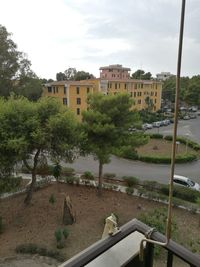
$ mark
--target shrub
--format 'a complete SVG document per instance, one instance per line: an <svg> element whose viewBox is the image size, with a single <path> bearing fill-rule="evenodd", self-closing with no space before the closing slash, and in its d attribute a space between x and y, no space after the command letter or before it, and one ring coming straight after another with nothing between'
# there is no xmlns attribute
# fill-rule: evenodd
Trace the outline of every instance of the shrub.
<svg viewBox="0 0 200 267"><path fill-rule="evenodd" d="M151 137L149 138L154 139L163 139L163 135L158 133L153 133L148 135Z"/></svg>
<svg viewBox="0 0 200 267"><path fill-rule="evenodd" d="M171 159L170 157L162 156L139 156L139 160L150 163L162 163L169 164L171 163ZM177 163L183 163L190 162L197 159L197 156L194 154L185 154L183 155L177 155L175 161Z"/></svg>
<svg viewBox="0 0 200 267"><path fill-rule="evenodd" d="M167 135L163 137L165 138L163 139L170 141L172 141L173 137L171 135Z"/></svg>
<svg viewBox="0 0 200 267"><path fill-rule="evenodd" d="M69 234L69 230L66 228L64 228L63 231L63 235L66 240Z"/></svg>
<svg viewBox="0 0 200 267"><path fill-rule="evenodd" d="M135 190L131 187L127 187L126 189L126 193L129 195L132 195L134 191Z"/></svg>
<svg viewBox="0 0 200 267"><path fill-rule="evenodd" d="M70 184L74 184L75 180L75 177L73 176L66 176L68 177L64 177L66 178L64 179L66 183Z"/></svg>
<svg viewBox="0 0 200 267"><path fill-rule="evenodd" d="M167 218L167 209L165 208L159 208L155 209L154 210L147 213L146 212L141 214L140 215L138 219L149 226L154 228L159 232L163 234L165 234L165 230ZM172 220L171 229L172 233L172 237L174 237L177 233L177 225L175 221L176 220ZM160 253L160 247L156 247L155 254L158 256Z"/></svg>
<svg viewBox="0 0 200 267"><path fill-rule="evenodd" d="M173 189L173 196L180 199L184 199L183 200L195 203L200 196L200 192L197 191L189 188L178 186L174 186ZM170 194L169 193L169 190L168 185L162 185L160 189L160 193L161 192L166 195Z"/></svg>
<svg viewBox="0 0 200 267"><path fill-rule="evenodd" d="M83 178L90 180L94 180L94 175L89 171L85 171L83 175Z"/></svg>
<svg viewBox="0 0 200 267"><path fill-rule="evenodd" d="M38 245L30 243L26 244L22 244L17 246L15 250L17 254L18 253L22 253L27 254L25 253L32 254L38 254L42 256L46 256L54 258L59 261L62 262L66 259L64 257L59 251L55 250L48 250L47 248L38 246Z"/></svg>
<svg viewBox="0 0 200 267"><path fill-rule="evenodd" d="M117 156L129 159L136 160L138 159L138 155L136 150L132 149L134 148L130 146L126 147L122 147L115 152L115 153Z"/></svg>
<svg viewBox="0 0 200 267"><path fill-rule="evenodd" d="M58 244L62 239L62 233L61 229L57 229L54 234L57 242Z"/></svg>
<svg viewBox="0 0 200 267"><path fill-rule="evenodd" d="M160 184L159 183L155 181L150 181L146 180L142 182L141 181L141 185L147 189L151 191L157 189L161 188L160 187Z"/></svg>
<svg viewBox="0 0 200 267"><path fill-rule="evenodd" d="M15 191L18 189L22 181L22 177L15 177L9 176L11 177L0 178L0 194L3 193L5 193Z"/></svg>
<svg viewBox="0 0 200 267"><path fill-rule="evenodd" d="M132 187L138 184L139 183L139 179L137 177L131 176L125 176L121 178L125 181L125 182L128 187Z"/></svg>
<svg viewBox="0 0 200 267"><path fill-rule="evenodd" d="M116 174L114 173L105 173L103 177L106 179L111 179L116 177Z"/></svg>
<svg viewBox="0 0 200 267"><path fill-rule="evenodd" d="M50 198L49 196L49 203L53 205L55 202L56 201L55 198L54 194L51 194Z"/></svg>

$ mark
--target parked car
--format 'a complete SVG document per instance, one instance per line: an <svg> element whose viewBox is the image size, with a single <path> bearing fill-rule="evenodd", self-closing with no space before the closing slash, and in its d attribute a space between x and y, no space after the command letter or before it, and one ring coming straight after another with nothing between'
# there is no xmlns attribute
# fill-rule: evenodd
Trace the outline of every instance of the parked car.
<svg viewBox="0 0 200 267"><path fill-rule="evenodd" d="M183 118L183 120L189 120L191 118L187 115L186 114Z"/></svg>
<svg viewBox="0 0 200 267"><path fill-rule="evenodd" d="M153 125L148 123L146 123L142 125L143 130L152 129L153 127Z"/></svg>
<svg viewBox="0 0 200 267"><path fill-rule="evenodd" d="M167 126L171 123L170 120L167 119L163 121L165 127L166 126Z"/></svg>
<svg viewBox="0 0 200 267"><path fill-rule="evenodd" d="M194 119L197 118L196 114L191 114L189 115L190 119Z"/></svg>
<svg viewBox="0 0 200 267"><path fill-rule="evenodd" d="M159 128L161 125L160 121L156 121L158 122L153 122L153 127Z"/></svg>
<svg viewBox="0 0 200 267"><path fill-rule="evenodd" d="M190 178L178 175L174 175L173 182L178 185L184 186L198 191L200 192L200 184L197 183L191 180Z"/></svg>

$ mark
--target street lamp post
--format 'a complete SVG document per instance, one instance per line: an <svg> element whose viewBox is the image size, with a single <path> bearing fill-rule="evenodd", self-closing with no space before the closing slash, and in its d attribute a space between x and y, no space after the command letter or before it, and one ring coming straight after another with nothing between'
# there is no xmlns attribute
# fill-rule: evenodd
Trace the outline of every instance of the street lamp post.
<svg viewBox="0 0 200 267"><path fill-rule="evenodd" d="M189 138L189 134L186 134L186 155L188 151L188 144Z"/></svg>

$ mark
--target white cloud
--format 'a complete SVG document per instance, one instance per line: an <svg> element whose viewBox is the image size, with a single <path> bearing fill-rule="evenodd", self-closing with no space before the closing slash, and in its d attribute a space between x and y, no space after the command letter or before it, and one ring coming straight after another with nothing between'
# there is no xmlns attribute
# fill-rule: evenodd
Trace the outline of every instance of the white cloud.
<svg viewBox="0 0 200 267"><path fill-rule="evenodd" d="M176 64L181 1L169 0L128 0L125 2L119 0L21 0L0 0L0 12L1 24L5 26L9 32L13 33L12 39L17 43L19 49L27 54L32 63L33 70L41 77L50 78L54 78L57 72L62 71L71 66L91 72L98 76L99 68L102 65L117 63L133 68L133 72L138 68L142 68L155 74L156 73L162 71L176 72ZM200 63L196 59L199 55L199 48L200 38L198 26L200 23L200 0L190 0L186 6L186 20L184 40L183 61L183 65L182 70L184 75L189 75L198 74L200 67Z"/></svg>

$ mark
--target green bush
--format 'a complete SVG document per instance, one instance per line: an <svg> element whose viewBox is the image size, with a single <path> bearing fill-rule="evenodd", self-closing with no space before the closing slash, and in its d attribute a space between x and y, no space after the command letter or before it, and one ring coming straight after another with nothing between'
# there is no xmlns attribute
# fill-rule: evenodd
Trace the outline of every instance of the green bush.
<svg viewBox="0 0 200 267"><path fill-rule="evenodd" d="M69 230L66 228L64 228L63 231L63 235L66 240L69 235Z"/></svg>
<svg viewBox="0 0 200 267"><path fill-rule="evenodd" d="M83 178L86 179L90 180L94 180L94 175L89 171L85 171L83 175Z"/></svg>
<svg viewBox="0 0 200 267"><path fill-rule="evenodd" d="M200 144L197 143L187 138L178 136L176 139L178 141L183 144L187 145L196 151L199 151L200 149ZM166 140L172 141L173 137L170 135L168 135L163 138Z"/></svg>
<svg viewBox="0 0 200 267"><path fill-rule="evenodd" d="M62 233L61 229L56 229L56 230L54 234L55 237L58 244L62 239Z"/></svg>
<svg viewBox="0 0 200 267"><path fill-rule="evenodd" d="M132 146L124 146L126 147L121 147L121 148L115 151L115 155L119 157L122 157L128 159L136 160L138 159L138 155L136 150L134 150Z"/></svg>
<svg viewBox="0 0 200 267"><path fill-rule="evenodd" d="M30 243L26 244L22 244L17 246L15 250L17 254L18 253L20 253L27 254L25 253L32 254L38 254L42 256L46 256L51 257L61 262L62 262L66 259L64 257L59 251L55 250L48 250L47 248L38 246L38 245Z"/></svg>
<svg viewBox="0 0 200 267"><path fill-rule="evenodd" d="M200 196L200 192L197 191L189 188L178 186L175 185L173 188L173 197L174 197L187 201L191 202L196 203L197 200ZM166 195L170 194L169 193L169 189L168 185L162 185L160 189L160 192Z"/></svg>
<svg viewBox="0 0 200 267"><path fill-rule="evenodd" d="M116 174L114 173L106 173L102 176L106 179L112 179L116 177Z"/></svg>
<svg viewBox="0 0 200 267"><path fill-rule="evenodd" d="M128 187L132 187L138 184L139 183L139 179L137 177L131 176L123 176L122 178L125 182Z"/></svg>
<svg viewBox="0 0 200 267"><path fill-rule="evenodd" d="M139 156L139 160L150 163L162 163L169 164L171 163L171 159L170 157L162 156L141 156L143 155ZM177 155L175 161L177 163L184 163L193 161L197 159L197 156L195 154L191 154L187 153L188 154L181 155Z"/></svg>
<svg viewBox="0 0 200 267"><path fill-rule="evenodd" d="M172 141L173 139L174 138L170 135L166 135L165 137L164 135L164 139L168 141Z"/></svg>
<svg viewBox="0 0 200 267"><path fill-rule="evenodd" d="M126 192L128 195L132 195L134 192L134 191L133 187L128 187L126 188Z"/></svg>
<svg viewBox="0 0 200 267"><path fill-rule="evenodd" d="M151 133L153 134L149 134L150 138L153 139L163 139L163 134L155 133Z"/></svg>
<svg viewBox="0 0 200 267"><path fill-rule="evenodd" d="M49 198L49 203L53 205L55 202L56 201L55 198L54 194L51 194Z"/></svg>
<svg viewBox="0 0 200 267"><path fill-rule="evenodd" d="M163 234L165 234L165 230L167 218L167 209L165 208L157 208L147 213L146 212L141 214L140 215L138 219L142 221L144 223L151 227L157 228L156 229L156 230ZM177 225L175 221L176 220L173 220L171 226L172 234L176 234L175 233L177 230Z"/></svg>
<svg viewBox="0 0 200 267"><path fill-rule="evenodd" d="M19 188L22 181L22 177L11 177L13 176L10 177L0 178L0 194L10 192L16 191Z"/></svg>
<svg viewBox="0 0 200 267"><path fill-rule="evenodd" d="M158 182L154 181L144 180L146 181L142 181L141 184L141 185L147 189L148 190L152 191L156 189L158 190L160 188L160 184Z"/></svg>
<svg viewBox="0 0 200 267"><path fill-rule="evenodd" d="M68 176L64 178L65 182L69 184L74 184L74 183L76 179L74 176Z"/></svg>

